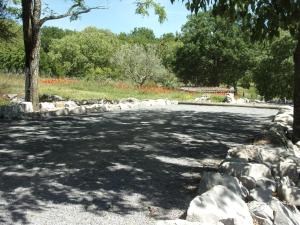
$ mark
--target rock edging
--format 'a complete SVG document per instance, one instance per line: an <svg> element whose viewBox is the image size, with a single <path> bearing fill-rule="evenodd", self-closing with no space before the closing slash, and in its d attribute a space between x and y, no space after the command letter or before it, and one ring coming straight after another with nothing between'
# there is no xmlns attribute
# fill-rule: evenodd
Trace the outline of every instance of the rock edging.
<svg viewBox="0 0 300 225"><path fill-rule="evenodd" d="M199 186L198 195L191 202L187 211L187 215L185 220L174 220L158 221L156 225L190 225L194 224L201 225L300 225L300 213L298 209L300 206L300 152L299 148L300 144L298 142L295 146L289 138L292 130L293 116L293 107L286 107L279 110L278 114L274 117L273 122L263 133L261 137L253 141L252 145L242 145L229 150L226 158L219 166L219 172L205 172L202 176Z"/></svg>
<svg viewBox="0 0 300 225"><path fill-rule="evenodd" d="M44 102L39 103L39 111L33 111L32 102L23 102L13 103L9 105L5 106L0 106L0 119L15 119L38 118L74 115L82 115L90 113L96 113L112 111L121 110L139 109L143 108L156 107L162 107L167 105L178 104L178 101L171 101L167 99L147 100L140 100L132 98L124 99L118 101L110 101L104 100L90 101L66 101Z"/></svg>

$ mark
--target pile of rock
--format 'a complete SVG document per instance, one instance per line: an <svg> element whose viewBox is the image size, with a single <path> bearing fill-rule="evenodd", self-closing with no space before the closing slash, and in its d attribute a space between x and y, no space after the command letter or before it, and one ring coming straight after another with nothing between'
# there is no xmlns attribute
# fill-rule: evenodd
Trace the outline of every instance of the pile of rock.
<svg viewBox="0 0 300 225"><path fill-rule="evenodd" d="M211 103L211 100L209 95L203 95L199 97L194 100L196 103Z"/></svg>
<svg viewBox="0 0 300 225"><path fill-rule="evenodd" d="M219 172L207 172L203 174L199 185L198 194L191 202L187 211L186 220L180 220L158 221L157 225L257 225L300 225L300 213L296 207L300 208L300 150L288 138L288 131L290 130L293 118L293 109L291 107L279 111L270 127L263 132L263 137L256 141L251 145L244 145L233 148L229 150L226 158L219 166Z"/></svg>
<svg viewBox="0 0 300 225"><path fill-rule="evenodd" d="M19 102L4 106L0 106L0 118L11 119L15 119L37 117L66 116L67 115L77 115L91 113L111 111L120 110L124 110L144 108L151 107L160 107L173 104L178 104L178 102L164 99L152 100L140 100L132 98L116 101L101 100L79 101L78 102L72 101L62 101L40 102L38 111L33 111L32 103L28 102Z"/></svg>

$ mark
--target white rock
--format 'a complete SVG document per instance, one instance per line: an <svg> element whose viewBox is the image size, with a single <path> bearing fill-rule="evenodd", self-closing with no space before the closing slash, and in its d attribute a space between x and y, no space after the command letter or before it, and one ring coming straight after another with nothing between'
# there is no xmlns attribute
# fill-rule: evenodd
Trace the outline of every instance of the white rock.
<svg viewBox="0 0 300 225"><path fill-rule="evenodd" d="M64 107L67 108L71 109L74 108L78 107L78 105L73 101L67 101L64 103Z"/></svg>
<svg viewBox="0 0 300 225"><path fill-rule="evenodd" d="M99 107L100 109L102 105L98 104L93 104L91 105L87 105L85 106L87 114L88 113L92 113L99 112Z"/></svg>
<svg viewBox="0 0 300 225"><path fill-rule="evenodd" d="M52 111L56 110L55 104L51 102L41 102L39 105L40 111L43 112Z"/></svg>
<svg viewBox="0 0 300 225"><path fill-rule="evenodd" d="M259 162L260 160L260 153L261 149L259 146L249 145L242 145L229 149L228 152L228 156L233 158L237 158L244 159L248 161L254 161Z"/></svg>
<svg viewBox="0 0 300 225"><path fill-rule="evenodd" d="M187 220L193 222L197 222L211 224L217 224L220 220L227 219L234 219L236 224L253 225L253 221L247 206L245 202L236 194L231 191L227 188L221 185L217 185L208 191L197 197L192 200L189 207L187 211Z"/></svg>
<svg viewBox="0 0 300 225"><path fill-rule="evenodd" d="M283 177L287 176L293 181L296 183L298 182L299 176L298 172L297 171L297 164L292 160L288 159L284 160L286 161L280 162L279 167L279 172L281 177Z"/></svg>
<svg viewBox="0 0 300 225"><path fill-rule="evenodd" d="M115 111L120 110L120 106L115 104L104 104L104 107L105 111L111 112L109 111Z"/></svg>
<svg viewBox="0 0 300 225"><path fill-rule="evenodd" d="M221 170L230 175L236 176L239 177L244 176L248 176L252 177L256 180L257 180L264 177L270 178L272 177L271 172L271 171L267 166L263 164L253 163L233 162L227 161L226 160L221 163L220 168Z"/></svg>
<svg viewBox="0 0 300 225"><path fill-rule="evenodd" d="M243 198L247 197L248 193L242 186L238 179L232 176L226 174L222 174L213 172L205 172L201 178L198 190L198 194L200 195L217 185L221 185L226 187L233 192Z"/></svg>
<svg viewBox="0 0 300 225"><path fill-rule="evenodd" d="M234 94L233 93L229 93L226 95L225 102L230 103L234 103L232 104L236 103L236 101L234 97Z"/></svg>
<svg viewBox="0 0 300 225"><path fill-rule="evenodd" d="M275 164L279 163L280 159L280 154L286 149L278 148L272 148L266 147L261 149L260 154L261 163L265 163L271 166Z"/></svg>
<svg viewBox="0 0 300 225"><path fill-rule="evenodd" d="M21 102L18 104L19 110L20 112L25 113L29 113L33 112L33 106L31 102Z"/></svg>
<svg viewBox="0 0 300 225"><path fill-rule="evenodd" d="M197 222L191 222L184 220L176 219L178 220L160 220L156 222L156 225L210 225L206 223L205 224ZM220 225L222 225L221 223Z"/></svg>
<svg viewBox="0 0 300 225"><path fill-rule="evenodd" d="M249 210L251 214L259 224L260 225L273 225L274 215L273 210L267 204L262 202L253 201L248 203L247 203Z"/></svg>
<svg viewBox="0 0 300 225"><path fill-rule="evenodd" d="M273 209L274 213L274 225L300 225L300 214L296 207L294 206L287 206L282 203L277 199L273 197L271 202L269 206Z"/></svg>
<svg viewBox="0 0 300 225"><path fill-rule="evenodd" d="M69 114L69 110L67 109L59 109L55 111L53 111L53 112L55 116L65 116Z"/></svg>
<svg viewBox="0 0 300 225"><path fill-rule="evenodd" d="M286 112L285 113L277 114L274 119L274 122L278 122L283 123L287 125L292 125L293 123L293 116Z"/></svg>
<svg viewBox="0 0 300 225"><path fill-rule="evenodd" d="M129 110L129 109L133 108L133 104L129 103L119 103L120 109L123 110Z"/></svg>
<svg viewBox="0 0 300 225"><path fill-rule="evenodd" d="M292 182L290 182L289 177L285 177L281 179L280 184L278 188L278 194L281 199L282 200L292 205L294 205L300 207L300 188L292 185Z"/></svg>
<svg viewBox="0 0 300 225"><path fill-rule="evenodd" d="M81 114L85 114L86 112L86 108L83 106L79 106L75 108L70 108L69 111L70 114L80 115Z"/></svg>

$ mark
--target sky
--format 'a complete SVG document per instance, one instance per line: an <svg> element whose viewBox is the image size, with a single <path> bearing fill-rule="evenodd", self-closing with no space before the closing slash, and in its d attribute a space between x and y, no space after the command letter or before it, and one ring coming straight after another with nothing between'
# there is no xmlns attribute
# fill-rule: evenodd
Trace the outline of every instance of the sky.
<svg viewBox="0 0 300 225"><path fill-rule="evenodd" d="M101 10L95 10L86 14L83 14L79 20L70 22L68 18L50 21L45 24L47 26L55 26L66 29L77 30L79 31L84 29L85 27L92 26L103 29L108 29L115 33L125 32L128 33L136 27L146 27L152 29L157 37L158 37L165 33L171 32L173 33L180 32L182 25L186 23L186 18L189 13L180 0L172 5L169 0L157 0L160 4L164 6L167 13L167 20L162 25L158 21L158 17L154 15L154 13L150 11L150 16L143 16L135 14L135 7L134 0L87 0L86 3L90 6L104 5L107 9ZM55 12L58 13L62 13L66 11L70 5L72 1L64 0L45 0L45 5Z"/></svg>

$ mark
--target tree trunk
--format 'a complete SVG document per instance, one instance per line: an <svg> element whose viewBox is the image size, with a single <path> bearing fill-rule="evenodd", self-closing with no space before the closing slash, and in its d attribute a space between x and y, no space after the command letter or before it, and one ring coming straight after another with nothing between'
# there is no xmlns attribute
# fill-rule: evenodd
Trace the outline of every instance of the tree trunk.
<svg viewBox="0 0 300 225"><path fill-rule="evenodd" d="M22 12L23 30L25 53L25 101L32 102L34 111L38 109L39 100L38 93L38 80L39 74L40 40L40 24L39 24L41 9L40 5L40 1L35 1L34 8L32 9L33 5L31 0L22 0Z"/></svg>
<svg viewBox="0 0 300 225"><path fill-rule="evenodd" d="M294 66L295 64L294 71L295 69L294 74L294 118L293 131L294 141L299 141L300 139L300 28L298 32L298 34L297 46L294 53Z"/></svg>

